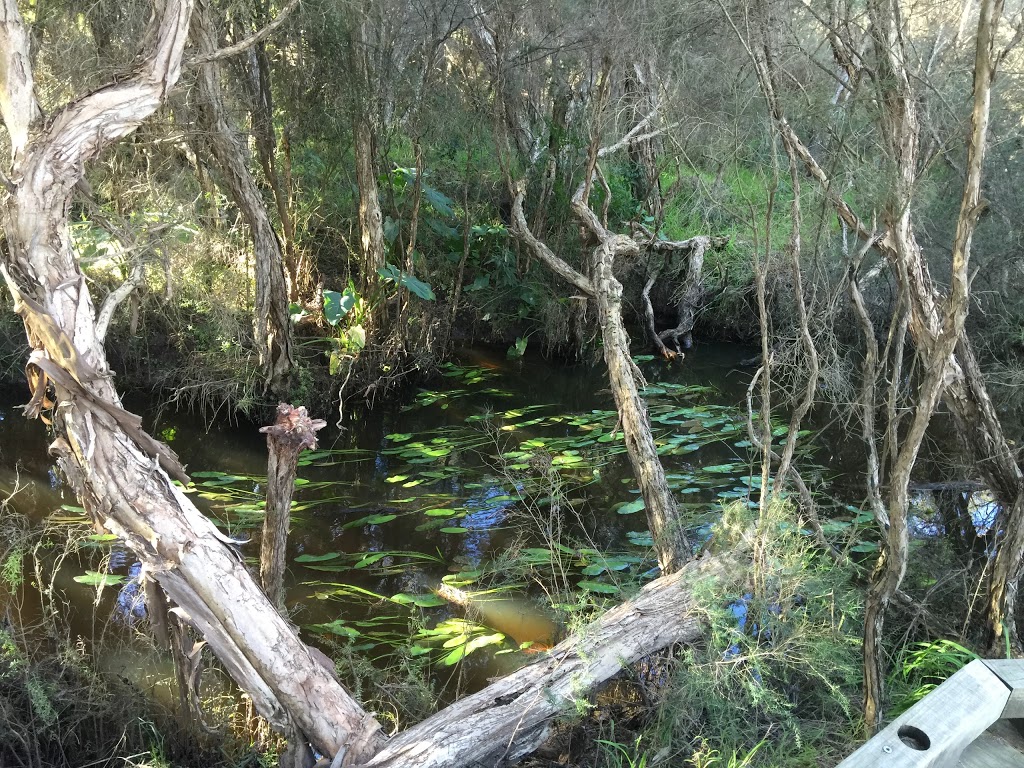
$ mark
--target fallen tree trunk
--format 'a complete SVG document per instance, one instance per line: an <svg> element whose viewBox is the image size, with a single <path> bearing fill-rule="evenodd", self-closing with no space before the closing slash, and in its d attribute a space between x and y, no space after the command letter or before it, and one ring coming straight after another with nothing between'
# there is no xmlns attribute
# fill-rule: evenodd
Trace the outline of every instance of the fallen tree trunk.
<svg viewBox="0 0 1024 768"><path fill-rule="evenodd" d="M699 581L728 578L742 571L744 557L734 551L693 561L674 573L649 583L633 599L613 609L554 648L538 660L473 695L464 698L395 737L362 768L457 768L461 766L493 766L511 763L532 751L543 741L551 722L625 667L675 643L694 642L702 637L704 625L700 606L691 589Z"/></svg>

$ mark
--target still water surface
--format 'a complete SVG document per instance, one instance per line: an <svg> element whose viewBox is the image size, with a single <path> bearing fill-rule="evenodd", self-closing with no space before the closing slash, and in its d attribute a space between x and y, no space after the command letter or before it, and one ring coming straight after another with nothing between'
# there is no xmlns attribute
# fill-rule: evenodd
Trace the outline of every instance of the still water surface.
<svg viewBox="0 0 1024 768"><path fill-rule="evenodd" d="M442 668L462 660L470 677L487 677L517 663L520 651L552 643L560 631L543 606L573 593L615 597L622 581L655 574L645 516L625 455L603 366L562 367L533 356L509 362L502 351L467 350L441 379L406 402L379 403L374 411L351 410L338 430L336 403L307 404L312 415L333 423L321 433L320 450L305 455L300 469L289 549L289 609L309 641L333 651L348 645L380 661L402 643ZM738 365L750 350L722 345L696 349L680 367L642 361L652 422L669 476L696 537L715 519L723 499L747 499L756 469L746 438L743 399L751 371ZM176 450L193 478L192 500L232 537L251 540L240 549L252 562L257 556L266 463L266 443L255 424L207 426L188 414L164 412L159 421L137 404L129 405L147 416L147 427ZM144 611L133 579L139 569L131 553L116 544L66 564L57 583L66 593L74 628L88 641L109 618L127 629L108 661L141 679L151 667L122 642ZM15 491L12 506L37 524L49 519L76 520L76 502L48 461L44 426L26 421L15 407L26 401L23 391L0 391L0 495ZM105 590L94 613L96 589L72 580L90 569L124 579ZM473 650L505 650L503 658Z"/></svg>

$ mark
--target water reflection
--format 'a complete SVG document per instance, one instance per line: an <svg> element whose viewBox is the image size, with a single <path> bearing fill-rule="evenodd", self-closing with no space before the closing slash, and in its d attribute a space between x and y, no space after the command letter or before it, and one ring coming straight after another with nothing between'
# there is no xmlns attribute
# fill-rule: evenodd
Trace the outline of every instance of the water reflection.
<svg viewBox="0 0 1024 768"><path fill-rule="evenodd" d="M637 498L602 367L558 367L535 357L510 365L503 352L475 351L473 361L486 369L456 369L405 408L398 402L369 413L352 408L344 432L331 426L321 434L324 451L301 467L289 547L289 602L306 628L343 620L362 642L385 643L354 623L381 617L408 631L411 615L428 626L451 615L449 608L415 604L417 613L391 599L397 594L432 595L447 572L479 569L515 543L540 548L550 544L518 510L529 491L558 525L565 540L602 550L629 551L641 572L650 568L651 543L641 509L622 505ZM745 378L730 373L743 350L709 347L689 355L685 367L667 368L658 363L642 362L648 380L669 382L652 409L652 419L680 499L692 510L693 526L705 526L722 493L746 494L747 455L739 412L721 409L743 401ZM171 441L196 480L196 505L233 535L253 535L242 551L251 563L257 556L266 463L265 440L255 424L208 426L186 414L166 414L148 429ZM71 499L46 453L46 433L38 424L12 418L0 417L0 490L17 464L30 487L15 499L19 510L38 522ZM546 641L554 631L536 629L551 618L531 615L526 603L504 598L479 608L478 618L517 641ZM117 548L109 559L110 571L128 578L118 591L113 589L102 607L130 626L144 616L138 563ZM575 580L583 578L580 561L563 552L537 556L537 568L560 556ZM676 385L716 384L727 394L689 396ZM79 589L81 618L91 616L94 591ZM587 578L615 593L614 580L606 574ZM546 496L555 484L566 498L553 504ZM7 402L23 402L24 394L11 392Z"/></svg>

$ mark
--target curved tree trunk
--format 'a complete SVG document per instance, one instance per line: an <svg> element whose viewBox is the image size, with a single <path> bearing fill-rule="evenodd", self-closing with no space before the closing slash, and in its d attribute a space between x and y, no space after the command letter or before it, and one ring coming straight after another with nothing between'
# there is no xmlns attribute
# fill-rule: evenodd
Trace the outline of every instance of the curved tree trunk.
<svg viewBox="0 0 1024 768"><path fill-rule="evenodd" d="M525 182L520 182L513 205L512 231L539 260L596 301L604 346L604 354L613 394L620 417L628 455L645 504L648 523L662 569L669 574L692 558L692 550L665 475L650 428L646 407L635 383L639 374L631 357L628 338L621 316L622 285L613 273L615 256L639 253L639 244L630 237L614 234L605 229L583 200L584 188L579 189L573 199L573 208L583 225L599 239L591 258L593 279L587 278L556 255L530 231L524 214Z"/></svg>
<svg viewBox="0 0 1024 768"><path fill-rule="evenodd" d="M239 686L250 695L258 712L282 732L297 728L323 752L336 752L346 743L355 760L368 758L380 744L379 726L311 656L309 650L254 583L239 556L212 523L200 513L168 475L186 479L172 452L141 430L141 420L122 409L95 328L95 312L88 288L70 247L69 223L70 197L86 163L133 130L156 110L179 77L182 53L193 8L192 0L165 0L152 20L144 57L137 63L134 76L98 89L55 112L44 126L37 121L26 30L14 0L1 0L0 5L0 111L12 137L11 185L2 215L9 248L3 250L4 274L33 348L29 369L36 391L25 413L31 417L50 406L56 438L50 449L91 516L132 548L177 607L173 610L197 627ZM56 404L47 400L47 382L56 389Z"/></svg>
<svg viewBox="0 0 1024 768"><path fill-rule="evenodd" d="M278 397L286 396L294 363L289 311L288 290L284 272L284 255L266 207L246 162L246 155L229 125L220 84L218 62L203 64L198 79L200 95L198 110L204 130L205 143L214 157L223 180L250 229L254 247L256 295L254 336L266 386ZM212 53L217 43L213 25L206 2L201 0L192 21L192 31L202 55Z"/></svg>

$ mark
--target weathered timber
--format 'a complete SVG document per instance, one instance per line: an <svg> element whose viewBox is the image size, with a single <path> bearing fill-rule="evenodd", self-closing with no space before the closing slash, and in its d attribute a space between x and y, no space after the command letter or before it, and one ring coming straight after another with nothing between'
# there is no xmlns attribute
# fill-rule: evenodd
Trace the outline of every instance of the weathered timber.
<svg viewBox="0 0 1024 768"><path fill-rule="evenodd" d="M285 614L283 582L291 506L299 456L302 450L316 448L316 432L326 426L326 421L309 417L304 406L295 407L281 402L277 407L275 424L260 428L260 432L266 434L269 449L266 511L261 539L260 576L265 592L281 613Z"/></svg>
<svg viewBox="0 0 1024 768"><path fill-rule="evenodd" d="M1003 712L1001 716L1005 718L1024 718L1024 661L1007 659L998 659L994 660L986 660L985 665L1011 690Z"/></svg>
<svg viewBox="0 0 1024 768"><path fill-rule="evenodd" d="M1020 768L1024 763L1024 741L1014 727L1006 720L1000 720L966 748L957 764L957 768Z"/></svg>
<svg viewBox="0 0 1024 768"><path fill-rule="evenodd" d="M554 718L572 710L577 702L628 665L675 643L693 642L701 637L705 626L700 606L693 596L692 586L701 580L731 578L743 571L745 556L740 548L726 554L692 561L676 572L649 583L631 600L615 608L558 645L532 663L392 738L363 768L458 768L462 766L495 766L511 763L535 749L543 740L548 726Z"/></svg>
<svg viewBox="0 0 1024 768"><path fill-rule="evenodd" d="M952 676L841 763L836 768L877 768L882 765L897 768L952 768L957 765L964 750L1001 717L1010 695L1010 689L982 660L975 660Z"/></svg>

